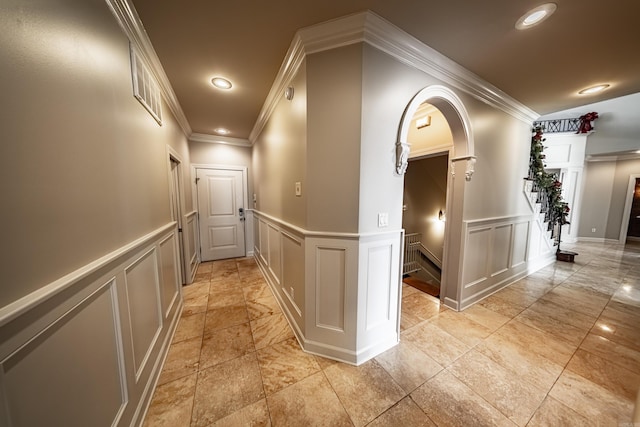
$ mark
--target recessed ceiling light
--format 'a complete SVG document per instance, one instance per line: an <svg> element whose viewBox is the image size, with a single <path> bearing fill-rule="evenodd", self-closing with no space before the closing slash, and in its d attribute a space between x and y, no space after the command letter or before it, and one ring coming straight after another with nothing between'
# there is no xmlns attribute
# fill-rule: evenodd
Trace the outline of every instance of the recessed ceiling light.
<svg viewBox="0 0 640 427"><path fill-rule="evenodd" d="M217 128L213 130L218 134L222 135L226 135L230 133L231 132L227 129L223 128Z"/></svg>
<svg viewBox="0 0 640 427"><path fill-rule="evenodd" d="M588 95L597 93L602 91L610 87L610 85L608 84L601 84L599 85L593 86L582 90L578 92L581 95Z"/></svg>
<svg viewBox="0 0 640 427"><path fill-rule="evenodd" d="M552 14L553 14L557 7L555 3L547 3L531 10L518 19L515 25L515 29L522 30L527 29L539 24L548 18Z"/></svg>
<svg viewBox="0 0 640 427"><path fill-rule="evenodd" d="M232 83L228 80L224 78L220 77L213 77L211 81L214 86L220 89L224 89L226 90L231 88L232 87Z"/></svg>

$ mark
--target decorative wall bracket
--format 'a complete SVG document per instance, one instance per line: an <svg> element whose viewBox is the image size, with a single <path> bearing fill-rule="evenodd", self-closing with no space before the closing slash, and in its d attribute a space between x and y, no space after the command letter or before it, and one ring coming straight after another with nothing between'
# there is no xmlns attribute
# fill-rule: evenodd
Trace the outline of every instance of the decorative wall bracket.
<svg viewBox="0 0 640 427"><path fill-rule="evenodd" d="M465 168L465 180L470 181L473 174L474 174L475 170L476 156L460 156L462 157L451 158L451 173L454 178L456 173L455 171L456 167L455 166L457 161L466 161Z"/></svg>
<svg viewBox="0 0 640 427"><path fill-rule="evenodd" d="M408 164L408 159L410 151L410 145L408 144L397 141L396 144L396 173L399 175L404 175L406 171Z"/></svg>

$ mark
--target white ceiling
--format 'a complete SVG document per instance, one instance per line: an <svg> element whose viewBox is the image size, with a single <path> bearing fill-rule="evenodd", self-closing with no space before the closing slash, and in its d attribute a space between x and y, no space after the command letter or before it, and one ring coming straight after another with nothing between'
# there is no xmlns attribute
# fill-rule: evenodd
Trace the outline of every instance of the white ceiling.
<svg viewBox="0 0 640 427"><path fill-rule="evenodd" d="M321 0L220 1L216 0L132 0L194 133L213 134L213 128L224 127L231 130L231 138L248 138L295 33L298 29L353 13L369 9L466 68L540 114L544 114L640 91L640 0L614 0L606 3L594 0L556 0L557 10L547 21L526 31L515 30L515 21L526 12L544 2L531 0ZM226 76L235 83L232 91L213 90L210 78L217 75ZM587 97L576 95L579 90L600 83L611 83L611 88L600 94Z"/></svg>

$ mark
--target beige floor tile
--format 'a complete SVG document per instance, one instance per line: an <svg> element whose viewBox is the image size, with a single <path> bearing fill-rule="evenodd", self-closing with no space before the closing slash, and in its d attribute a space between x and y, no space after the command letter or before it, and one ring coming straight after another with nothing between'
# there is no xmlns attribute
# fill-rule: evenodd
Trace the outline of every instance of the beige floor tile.
<svg viewBox="0 0 640 427"><path fill-rule="evenodd" d="M344 364L334 364L323 371L345 408L355 426L363 426L374 419L401 399L406 395L402 389L382 367L373 359L357 367Z"/></svg>
<svg viewBox="0 0 640 427"><path fill-rule="evenodd" d="M548 396L536 412L526 427L548 427L569 426L592 427L598 426L594 423L553 398Z"/></svg>
<svg viewBox="0 0 640 427"><path fill-rule="evenodd" d="M303 352L295 338L290 338L262 349L258 351L257 355L262 375L264 388L267 395L270 395L286 387L320 371L320 368L313 355Z"/></svg>
<svg viewBox="0 0 640 427"><path fill-rule="evenodd" d="M547 391L539 388L522 380L518 375L506 369L475 350L471 350L451 365L448 370L452 374L514 422L520 426L524 426L544 399Z"/></svg>
<svg viewBox="0 0 640 427"><path fill-rule="evenodd" d="M260 271L258 271L248 275L244 276L240 278L241 286L244 287L257 285L266 284L267 283L264 278L264 277Z"/></svg>
<svg viewBox="0 0 640 427"><path fill-rule="evenodd" d="M453 336L468 346L473 347L489 336L492 332L492 330L473 321L462 313L451 311L447 311L434 318L431 323Z"/></svg>
<svg viewBox="0 0 640 427"><path fill-rule="evenodd" d="M206 312L208 302L209 286L209 282L203 283L196 283L184 286L182 290L183 296L183 311L182 316L186 315Z"/></svg>
<svg viewBox="0 0 640 427"><path fill-rule="evenodd" d="M201 263L200 263L197 269L197 273L210 273L213 265L213 262L203 262Z"/></svg>
<svg viewBox="0 0 640 427"><path fill-rule="evenodd" d="M494 295L503 300L513 304L517 306L525 307L529 306L538 300L538 296L530 292L526 289L507 286L509 287L503 288Z"/></svg>
<svg viewBox="0 0 640 427"><path fill-rule="evenodd" d="M608 295L597 292L581 289L576 289L567 287L560 285L542 297L542 300L550 301L558 305L568 307L577 312L585 314L589 316L595 317L599 316L602 311L607 304L610 298Z"/></svg>
<svg viewBox="0 0 640 427"><path fill-rule="evenodd" d="M630 401L634 401L637 393L640 388L640 375L636 373L612 363L607 360L583 350L579 349L566 367L566 369L587 379L601 387L621 397Z"/></svg>
<svg viewBox="0 0 640 427"><path fill-rule="evenodd" d="M215 308L208 310L206 316L204 334L207 335L215 330L222 329L248 322L249 319L245 303Z"/></svg>
<svg viewBox="0 0 640 427"><path fill-rule="evenodd" d="M185 377L164 384L157 387L155 391L144 422L143 427L190 427L191 414L195 392L197 374L194 373Z"/></svg>
<svg viewBox="0 0 640 427"><path fill-rule="evenodd" d="M367 425L367 427L437 427L410 397L406 397L397 404L382 414L372 422Z"/></svg>
<svg viewBox="0 0 640 427"><path fill-rule="evenodd" d="M316 361L321 369L323 370L332 365L337 363L341 363L341 362L323 357L322 356L314 355Z"/></svg>
<svg viewBox="0 0 640 427"><path fill-rule="evenodd" d="M375 359L391 376L403 389L407 393L409 393L442 370L443 368L433 359L408 342L401 341L398 345L378 356Z"/></svg>
<svg viewBox="0 0 640 427"><path fill-rule="evenodd" d="M174 380L198 372L200 352L202 341L202 337L198 337L171 344L158 382L158 386Z"/></svg>
<svg viewBox="0 0 640 427"><path fill-rule="evenodd" d="M400 328L402 332L410 329L424 321L413 314L411 310L407 309L403 306L401 310Z"/></svg>
<svg viewBox="0 0 640 427"><path fill-rule="evenodd" d="M440 305L439 300L433 298L428 295L421 292L417 292L406 296L403 296L402 301L403 310L410 312L421 321L429 319L439 314L440 312Z"/></svg>
<svg viewBox="0 0 640 427"><path fill-rule="evenodd" d="M256 349L261 349L273 344L286 340L286 339L294 337L293 332L283 314L276 314L251 321L251 327L255 343Z"/></svg>
<svg viewBox="0 0 640 427"><path fill-rule="evenodd" d="M217 289L210 291L208 301L208 310L220 307L242 304L245 302L241 288L233 288L231 289L223 289L221 290Z"/></svg>
<svg viewBox="0 0 640 427"><path fill-rule="evenodd" d="M604 337L615 343L625 346L636 351L640 351L640 327L629 325L627 321L614 320L614 318L610 316L611 312L610 310L607 314L604 314L599 318L590 332L596 335Z"/></svg>
<svg viewBox="0 0 640 427"><path fill-rule="evenodd" d="M254 427L267 427L271 426L271 422L269 414L269 410L265 399L262 399L239 410L209 425L209 427L237 427L241 426Z"/></svg>
<svg viewBox="0 0 640 427"><path fill-rule="evenodd" d="M530 352L537 354L558 365L564 367L568 362L579 345L572 344L551 334L527 325L514 319L498 330L495 334L502 337L504 341L508 341L521 348L525 348Z"/></svg>
<svg viewBox="0 0 640 427"><path fill-rule="evenodd" d="M319 372L276 393L267 397L268 404L272 421L274 427L285 426L351 427L352 424L343 406L323 374Z"/></svg>
<svg viewBox="0 0 640 427"><path fill-rule="evenodd" d="M250 320L258 319L263 317L281 313L280 307L273 296L268 296L268 297L251 300L246 301L246 304Z"/></svg>
<svg viewBox="0 0 640 427"><path fill-rule="evenodd" d="M495 294L491 296L480 301L477 305L496 312L511 318L516 316L527 308L527 305L521 304L516 304L501 298L499 295Z"/></svg>
<svg viewBox="0 0 640 427"><path fill-rule="evenodd" d="M447 371L443 371L424 384L412 393L411 397L436 425L443 427L472 426L476 427L487 426L514 427L515 425L499 411L458 379Z"/></svg>
<svg viewBox="0 0 640 427"><path fill-rule="evenodd" d="M468 351L470 347L432 323L428 322L410 329L403 337L433 359L442 366L445 367Z"/></svg>
<svg viewBox="0 0 640 427"><path fill-rule="evenodd" d="M563 367L549 360L532 350L533 346L522 345L508 337L498 334L494 334L483 342L478 345L475 349L512 373L517 376L522 380L530 383L545 391L549 391L563 370Z"/></svg>
<svg viewBox="0 0 640 427"><path fill-rule="evenodd" d="M254 301L262 298L273 297L271 290L267 284L263 282L264 283L259 283L243 287L242 290L243 294L246 301Z"/></svg>
<svg viewBox="0 0 640 427"><path fill-rule="evenodd" d="M413 294L421 292L417 289L404 283L402 283L402 297L404 297Z"/></svg>
<svg viewBox="0 0 640 427"><path fill-rule="evenodd" d="M237 281L228 279L221 279L223 280L211 281L210 286L209 292L216 294L226 290L241 289L241 283L238 279Z"/></svg>
<svg viewBox="0 0 640 427"><path fill-rule="evenodd" d="M234 282L238 282L240 280L237 268L229 269L225 269L221 268L216 270L215 265L212 270L211 277L211 281L229 280Z"/></svg>
<svg viewBox="0 0 640 427"><path fill-rule="evenodd" d="M258 365L255 353L250 353L244 356L219 364L210 368L199 371L192 416L192 427L198 427L207 426L249 405L259 401L265 397Z"/></svg>
<svg viewBox="0 0 640 427"><path fill-rule="evenodd" d="M541 300L534 304L515 318L518 321L563 339L573 344L578 345L586 335L589 330L594 324L595 318L574 311L567 308L548 301Z"/></svg>
<svg viewBox="0 0 640 427"><path fill-rule="evenodd" d="M481 325L489 330L493 332L508 322L512 317L501 314L492 310L490 310L480 305L476 304L462 311L461 314L477 324Z"/></svg>
<svg viewBox="0 0 640 427"><path fill-rule="evenodd" d="M633 404L627 401L586 379L570 371L565 370L548 395L562 403L598 425L605 426L617 426L621 424L630 422L633 409Z"/></svg>
<svg viewBox="0 0 640 427"><path fill-rule="evenodd" d="M251 329L248 322L227 328L215 330L207 334L203 339L200 360L200 370L244 355L251 352L255 351Z"/></svg>
<svg viewBox="0 0 640 427"><path fill-rule="evenodd" d="M205 313L198 313L190 315L181 315L173 340L174 343L188 339L193 338L201 337L203 334L205 318Z"/></svg>
<svg viewBox="0 0 640 427"><path fill-rule="evenodd" d="M627 369L640 375L640 351L638 351L611 341L601 336L590 333L581 344L580 348L605 359L612 363Z"/></svg>

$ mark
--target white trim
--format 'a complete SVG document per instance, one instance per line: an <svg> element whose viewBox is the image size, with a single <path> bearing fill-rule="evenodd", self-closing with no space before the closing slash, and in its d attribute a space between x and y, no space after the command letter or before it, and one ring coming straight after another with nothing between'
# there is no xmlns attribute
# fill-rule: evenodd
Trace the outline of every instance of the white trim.
<svg viewBox="0 0 640 427"><path fill-rule="evenodd" d="M133 250L148 243L164 233L171 230L175 227L175 220L108 254L52 282L12 303L0 308L0 326L3 326L9 322L63 291L79 281L96 272L110 263Z"/></svg>
<svg viewBox="0 0 640 427"><path fill-rule="evenodd" d="M244 147L251 147L251 143L248 139L244 139L238 138L221 136L217 135L213 135L198 133L192 133L188 138L189 142L215 143L220 144L237 146Z"/></svg>
<svg viewBox="0 0 640 427"><path fill-rule="evenodd" d="M631 212L635 189L635 185L636 179L640 179L640 174L632 174L629 178L629 183L627 189L627 193L624 210L623 211L621 228L619 238L619 243L625 243L627 237L629 221Z"/></svg>
<svg viewBox="0 0 640 427"><path fill-rule="evenodd" d="M305 237L337 238L344 239L359 239L365 237L381 236L387 234L397 234L403 230L386 230L382 232L352 233L336 232L316 231L304 229L262 212L254 209L250 210L259 217L265 218L281 226L289 229Z"/></svg>
<svg viewBox="0 0 640 427"><path fill-rule="evenodd" d="M620 243L619 240L615 239L603 238L580 237L579 237L577 239L578 242L599 243L605 243L607 244L611 243L615 244Z"/></svg>
<svg viewBox="0 0 640 427"><path fill-rule="evenodd" d="M185 135L190 135L192 130L168 78L139 17L133 5L130 0L105 0L108 6L125 34L136 49L136 53L141 61L146 65L158 84L164 99L175 118Z"/></svg>
<svg viewBox="0 0 640 427"><path fill-rule="evenodd" d="M530 109L491 84L379 16L369 10L301 29L295 35L249 137L250 142L254 143L267 122L282 94L293 78L307 55L361 42L365 42L404 63L439 79L443 82L467 93L477 99L529 124L539 117L538 113Z"/></svg>

